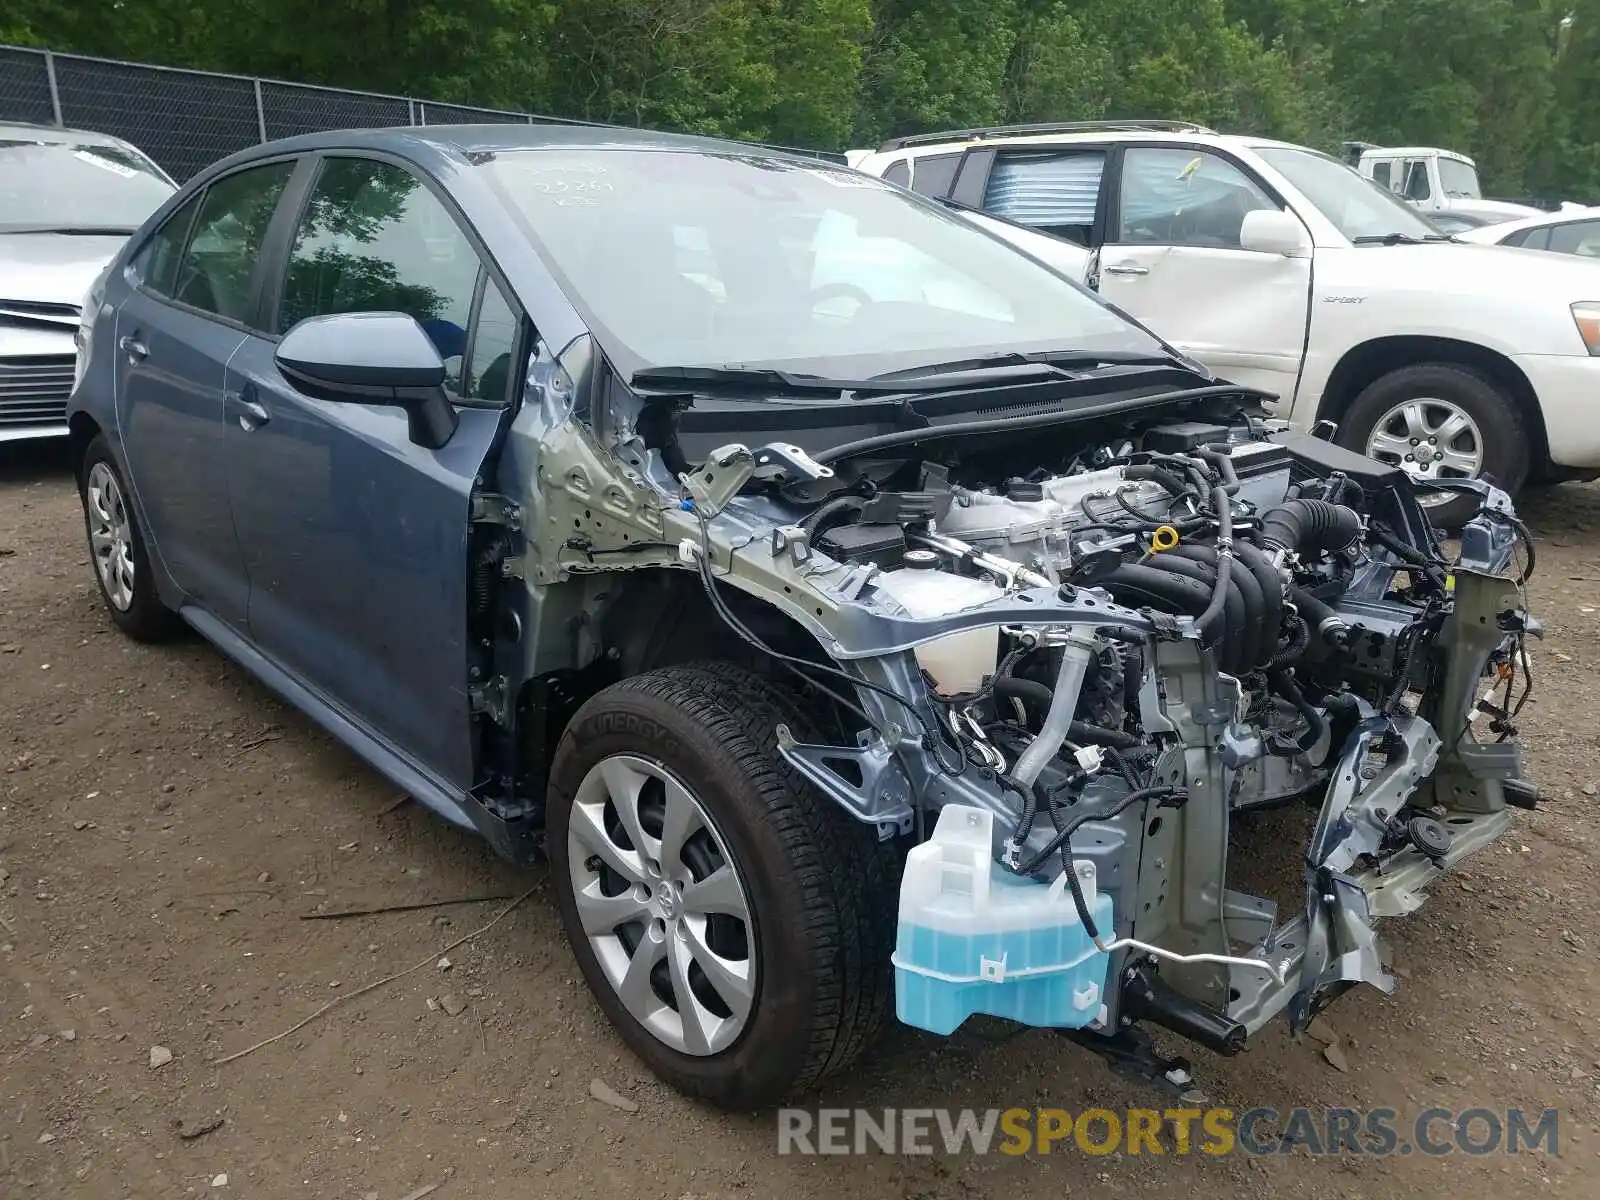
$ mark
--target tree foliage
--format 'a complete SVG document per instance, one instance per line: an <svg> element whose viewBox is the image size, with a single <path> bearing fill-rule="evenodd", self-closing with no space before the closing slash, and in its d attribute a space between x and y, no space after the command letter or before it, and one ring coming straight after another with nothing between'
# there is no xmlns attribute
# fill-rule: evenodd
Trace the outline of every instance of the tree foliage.
<svg viewBox="0 0 1600 1200"><path fill-rule="evenodd" d="M562 115L832 148L868 144L890 134L974 124L1124 116L1180 118L1332 148L1345 139L1448 146L1473 154L1491 192L1600 197L1600 0L341 0L9 0L0 16L0 41Z"/></svg>

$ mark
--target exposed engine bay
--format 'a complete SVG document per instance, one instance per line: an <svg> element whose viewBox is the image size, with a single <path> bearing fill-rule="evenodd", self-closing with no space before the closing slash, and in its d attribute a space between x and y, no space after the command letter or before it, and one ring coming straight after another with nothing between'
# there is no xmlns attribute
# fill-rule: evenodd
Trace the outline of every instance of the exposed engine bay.
<svg viewBox="0 0 1600 1200"><path fill-rule="evenodd" d="M909 844L896 966L938 990L936 1017L916 1016L902 993L901 1019L945 1032L972 1010L1053 1026L1150 1080L1181 1085L1188 1065L1156 1056L1137 1026L1154 1022L1224 1054L1281 1012L1298 1031L1330 1000L1358 982L1394 990L1376 922L1414 911L1437 875L1507 831L1513 808L1535 806L1513 724L1532 687L1523 638L1540 633L1524 597L1532 543L1503 491L1472 482L1482 506L1448 556L1418 500L1426 484L1269 418L1236 388L1195 389L1195 404L1154 406L1030 438L1025 420L993 436L893 433L810 453L791 443L686 450L644 413L617 413L598 433L668 500L638 526L695 573L727 627L842 713L855 741L810 744L779 728L782 755L856 819ZM1070 1010L981 1007L969 975L917 965L903 955L913 883L944 876L927 911L948 916L973 889L1017 906L982 932L1020 929L1029 885L1070 909L1086 951L1072 960ZM1317 811L1309 846L1291 849L1303 865L1303 900L1291 912L1229 886L1229 823L1239 811L1292 803ZM813 637L826 658L774 647L727 603L734 592L778 610ZM585 529L560 555L560 571L593 572L617 553L647 565L642 543ZM1045 984L997 949L982 956L981 981ZM978 829L993 881L951 883Z"/></svg>

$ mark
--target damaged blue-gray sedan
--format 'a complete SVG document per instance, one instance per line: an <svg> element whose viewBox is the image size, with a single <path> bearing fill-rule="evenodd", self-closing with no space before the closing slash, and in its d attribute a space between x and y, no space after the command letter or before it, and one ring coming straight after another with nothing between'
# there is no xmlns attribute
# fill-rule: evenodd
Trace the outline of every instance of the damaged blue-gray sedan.
<svg viewBox="0 0 1600 1200"><path fill-rule="evenodd" d="M1298 1028L1352 984L1394 988L1377 931L1538 800L1515 742L1515 712L1527 694L1521 522L1494 487L1416 480L1289 427L1270 397L1221 381L1047 266L935 204L840 166L745 145L608 130L498 126L316 135L265 145L225 160L183 187L129 242L87 296L71 421L93 567L113 622L140 640L191 625L417 799L521 864L548 856L557 905L586 982L623 1039L666 1081L725 1107L763 1106L840 1073L890 1017L946 1034L977 1013L1056 1030L1159 1085L1187 1088L1189 1063L1153 1051L1150 1024L1227 1055L1280 1013ZM1309 846L1281 845L1304 879L1290 912L1232 887L1228 829L1237 812L1287 804L1316 812ZM1479 502L1449 557L1418 504L1422 489L1455 486Z"/></svg>

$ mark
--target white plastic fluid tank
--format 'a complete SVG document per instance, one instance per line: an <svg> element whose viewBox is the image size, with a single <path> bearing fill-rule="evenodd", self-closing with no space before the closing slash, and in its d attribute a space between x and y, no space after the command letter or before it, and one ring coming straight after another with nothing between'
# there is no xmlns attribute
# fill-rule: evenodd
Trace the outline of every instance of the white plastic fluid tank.
<svg viewBox="0 0 1600 1200"><path fill-rule="evenodd" d="M934 555L925 551L908 551L905 559L912 565L876 576L874 584L916 618L950 615L1002 596L1003 590L992 582L933 569ZM948 695L978 690L997 665L999 629L996 623L942 637L916 647L915 654L920 665L932 677L939 691Z"/></svg>

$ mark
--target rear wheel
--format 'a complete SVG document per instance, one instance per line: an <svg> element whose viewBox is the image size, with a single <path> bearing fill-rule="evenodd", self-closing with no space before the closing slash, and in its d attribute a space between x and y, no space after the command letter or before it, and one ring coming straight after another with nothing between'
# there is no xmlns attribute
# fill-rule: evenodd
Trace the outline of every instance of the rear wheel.
<svg viewBox="0 0 1600 1200"><path fill-rule="evenodd" d="M1530 444L1513 399L1501 386L1469 368L1449 363L1428 363L1402 368L1380 377L1361 392L1342 421L1338 439L1342 445L1402 469L1419 480L1471 479L1486 476L1500 488L1515 493L1529 473ZM1472 516L1478 507L1475 497L1454 497L1442 492L1421 499L1434 524L1453 529Z"/></svg>
<svg viewBox="0 0 1600 1200"><path fill-rule="evenodd" d="M775 730L780 721L804 738L807 718L785 691L739 667L707 663L650 672L601 691L578 712L564 734L553 763L547 837L561 918L585 979L623 1040L660 1076L683 1091L727 1108L760 1108L813 1085L853 1060L880 1027L892 1001L890 960L895 926L894 855L871 828L854 821L789 767L777 752Z"/></svg>
<svg viewBox="0 0 1600 1200"><path fill-rule="evenodd" d="M183 628L179 618L163 605L156 590L147 547L130 499L128 488L103 436L97 436L89 443L79 470L80 496L83 506L91 560L104 603L114 623L126 634L140 641L161 641L172 637Z"/></svg>

